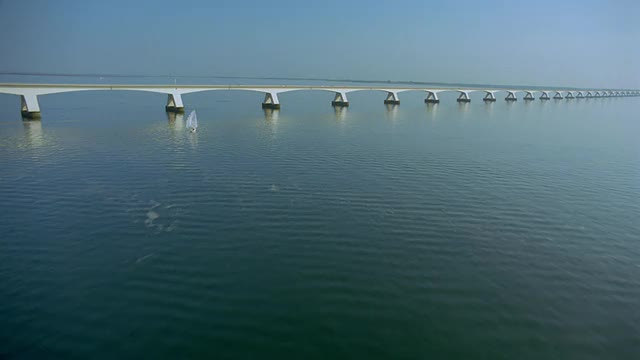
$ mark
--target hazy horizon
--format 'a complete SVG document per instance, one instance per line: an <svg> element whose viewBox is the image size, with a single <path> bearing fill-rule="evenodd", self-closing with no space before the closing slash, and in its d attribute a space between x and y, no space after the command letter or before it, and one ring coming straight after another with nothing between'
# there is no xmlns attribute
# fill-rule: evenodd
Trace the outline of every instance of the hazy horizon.
<svg viewBox="0 0 640 360"><path fill-rule="evenodd" d="M418 1L406 1L394 3L357 1L348 3L332 1L304 4L288 1L273 3L242 1L231 4L211 4L202 0L176 4L166 1L116 2L106 3L24 1L19 2L0 2L0 46L8 50L0 60L0 72L74 73L252 77L311 78L493 84L606 88L640 88L640 76L635 66L640 62L640 50L632 45L640 33L640 4L630 1L588 2L580 1L522 3L501 1L449 3L425 3Z"/></svg>

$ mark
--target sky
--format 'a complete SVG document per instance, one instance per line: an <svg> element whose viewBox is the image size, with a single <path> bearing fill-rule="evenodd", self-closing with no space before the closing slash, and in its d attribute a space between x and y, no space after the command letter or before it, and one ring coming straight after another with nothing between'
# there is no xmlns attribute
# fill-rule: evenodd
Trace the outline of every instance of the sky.
<svg viewBox="0 0 640 360"><path fill-rule="evenodd" d="M361 0L269 1L260 0L206 1L129 0L95 1L0 0L0 72L24 72L153 75L206 75L421 81L482 84L497 84L607 88L640 88L640 1L630 0L443 1Z"/></svg>

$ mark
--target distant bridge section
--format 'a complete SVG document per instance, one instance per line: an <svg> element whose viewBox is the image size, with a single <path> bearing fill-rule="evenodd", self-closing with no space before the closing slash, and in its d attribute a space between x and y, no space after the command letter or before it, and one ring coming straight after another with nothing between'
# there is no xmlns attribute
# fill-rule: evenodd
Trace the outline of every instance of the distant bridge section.
<svg viewBox="0 0 640 360"><path fill-rule="evenodd" d="M439 103L438 93L453 92L458 94L457 102L467 103L471 101L470 94L474 92L480 92L485 94L483 101L488 102L495 102L497 93L506 93L505 101L518 101L518 94L524 94L523 100L535 100L536 95L540 93L539 100L562 99L571 99L613 97L640 96L640 90L589 89L575 90L531 90L496 88L434 88L371 86L364 87L352 86L309 86L287 85L114 85L72 84L0 84L0 93L12 94L20 97L22 116L28 118L40 118L40 107L38 101L38 96L60 93L103 90L116 91L121 90L159 93L167 95L166 112L184 112L183 95L199 92L210 91L223 91L240 90L264 93L263 108L280 108L279 94L287 92L308 90L331 92L335 95L332 105L338 107L349 106L348 93L359 91L377 91L386 93L385 104L400 105L399 93L413 91L426 93L425 103Z"/></svg>

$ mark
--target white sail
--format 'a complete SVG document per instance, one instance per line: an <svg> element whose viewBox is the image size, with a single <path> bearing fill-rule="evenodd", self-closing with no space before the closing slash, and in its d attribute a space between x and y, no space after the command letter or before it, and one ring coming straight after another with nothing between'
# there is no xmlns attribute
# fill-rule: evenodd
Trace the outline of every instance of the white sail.
<svg viewBox="0 0 640 360"><path fill-rule="evenodd" d="M186 124L187 128L191 130L191 131L195 131L196 130L198 125L197 122L197 115L195 110L193 110L189 115Z"/></svg>

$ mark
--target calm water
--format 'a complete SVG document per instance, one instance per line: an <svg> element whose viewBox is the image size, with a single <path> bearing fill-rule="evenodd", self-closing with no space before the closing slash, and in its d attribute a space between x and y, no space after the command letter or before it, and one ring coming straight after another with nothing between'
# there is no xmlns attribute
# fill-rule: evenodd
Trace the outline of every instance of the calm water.
<svg viewBox="0 0 640 360"><path fill-rule="evenodd" d="M480 94L474 94L472 104L458 105L450 94L438 106L425 106L422 94L403 94L400 107L384 107L382 93L350 93L351 107L341 112L330 107L331 94L306 92L281 95L282 111L264 113L259 93L205 93L186 96L187 111L197 108L201 127L196 135L186 132L183 117L166 115L163 95L112 92L51 95L41 98L42 121L22 122L17 97L0 96L0 356L12 359L73 358L244 358L517 359L628 359L640 357L640 120L640 98L482 104Z"/></svg>

